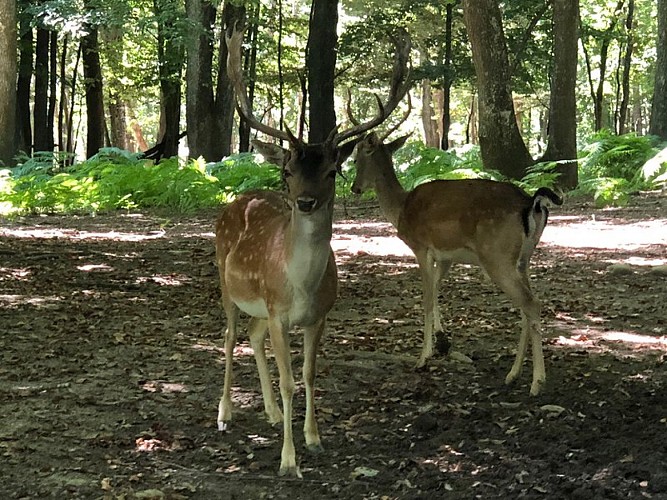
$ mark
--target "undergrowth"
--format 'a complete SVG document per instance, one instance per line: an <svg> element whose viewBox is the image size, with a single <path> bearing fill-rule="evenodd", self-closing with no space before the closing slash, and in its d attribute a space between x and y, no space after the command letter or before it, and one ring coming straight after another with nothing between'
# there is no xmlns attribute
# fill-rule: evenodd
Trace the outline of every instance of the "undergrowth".
<svg viewBox="0 0 667 500"><path fill-rule="evenodd" d="M0 170L0 213L51 213L94 212L110 210L159 207L184 212L216 206L231 200L240 193L252 189L281 189L280 169L262 161L260 156L250 153L235 154L215 163L205 163L202 159L187 161L171 158L156 164L132 153L114 148L106 148L88 160L68 166L73 158L51 153L37 153L31 158L21 158L18 165L12 169ZM667 162L656 155L660 150L658 139L630 134L619 136L604 131L594 134L580 149L578 187L570 195L591 195L599 206L622 205L633 192L664 187L667 182ZM410 191L422 183L437 179L481 178L506 181L500 173L484 169L478 146L466 146L445 151L427 147L418 142L411 142L395 153L396 171L403 186ZM518 184L529 193L542 186L556 188L558 180L554 162L534 165ZM344 199L353 195L350 190L354 177L354 165L351 161L337 181L337 196ZM647 160L655 157L649 169Z"/></svg>

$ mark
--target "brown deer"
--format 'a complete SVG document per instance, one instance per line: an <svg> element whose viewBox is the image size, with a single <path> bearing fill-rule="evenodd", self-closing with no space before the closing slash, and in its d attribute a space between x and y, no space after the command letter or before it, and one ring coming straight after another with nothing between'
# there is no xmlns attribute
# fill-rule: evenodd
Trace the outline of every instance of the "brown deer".
<svg viewBox="0 0 667 500"><path fill-rule="evenodd" d="M302 326L304 336L304 357L303 374L306 396L306 411L304 427L305 443L308 450L316 452L322 450L314 409L314 383L317 348L325 327L326 315L335 302L337 291L337 274L334 255L330 247L336 175L364 133L383 122L398 104L408 87L407 64L410 47L408 38L397 46L397 61L387 102L379 105L379 113L372 119L341 132L334 129L324 143L309 144L291 134L262 124L253 115L241 74L241 54L242 32L236 30L225 38L228 46L228 72L233 83L239 110L253 128L289 143L289 149L258 141L253 144L268 160L280 166L287 189L286 194L269 191L246 192L223 209L216 225L216 258L219 271L223 307L227 318L225 341L225 375L223 393L219 406L218 425L220 430L226 430L232 414L231 388L233 351L236 343L239 312L243 311L251 317L248 330L258 369L265 410L270 423L283 422L283 442L279 475L301 476L296 460L292 431L292 403L295 386L291 363L289 330L295 326ZM267 328L279 370L282 413L276 402L269 374L264 346Z"/></svg>
<svg viewBox="0 0 667 500"><path fill-rule="evenodd" d="M423 366L433 353L433 332L442 332L442 326L437 300L437 292L440 279L447 273L453 263L466 263L481 266L486 273L511 299L522 315L522 330L514 363L506 378L506 383L512 382L520 374L529 340L532 344L533 376L530 394L537 395L546 381L546 376L539 328L540 305L530 288L528 270L530 259L547 223L548 207L552 204L560 205L563 201L551 189L541 188L531 197L513 184L488 180L438 180L419 185L409 193L403 189L393 168L392 154L405 143L407 135L387 144L374 133L370 133L357 145L356 162L356 176L351 190L357 194L373 188L378 196L381 211L395 227L399 236L414 252L421 272L425 320L423 348L417 367Z"/></svg>

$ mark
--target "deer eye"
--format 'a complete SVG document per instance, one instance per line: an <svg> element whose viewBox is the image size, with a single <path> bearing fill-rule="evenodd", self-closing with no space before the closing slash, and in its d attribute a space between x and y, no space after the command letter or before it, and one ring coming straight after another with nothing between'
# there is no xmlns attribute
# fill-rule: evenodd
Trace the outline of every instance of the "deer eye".
<svg viewBox="0 0 667 500"><path fill-rule="evenodd" d="M288 170L283 170L282 175L284 180L292 176L293 174Z"/></svg>

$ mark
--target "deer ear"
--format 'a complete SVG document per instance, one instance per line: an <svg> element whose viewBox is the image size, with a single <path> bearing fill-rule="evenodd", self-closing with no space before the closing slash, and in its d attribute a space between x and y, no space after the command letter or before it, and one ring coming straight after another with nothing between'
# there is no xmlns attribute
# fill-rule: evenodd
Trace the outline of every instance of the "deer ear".
<svg viewBox="0 0 667 500"><path fill-rule="evenodd" d="M406 140L410 137L411 133L410 133L396 139L391 142L392 143L387 144L387 147L390 151L392 155L405 144Z"/></svg>
<svg viewBox="0 0 667 500"><path fill-rule="evenodd" d="M363 135L356 138L346 142L337 148L338 152L337 167L340 167L345 161L353 152L356 145L363 139Z"/></svg>
<svg viewBox="0 0 667 500"><path fill-rule="evenodd" d="M287 156L288 151L280 146L276 144L269 143L257 140L250 141L251 142L256 151L260 153L265 159L268 162L282 167Z"/></svg>

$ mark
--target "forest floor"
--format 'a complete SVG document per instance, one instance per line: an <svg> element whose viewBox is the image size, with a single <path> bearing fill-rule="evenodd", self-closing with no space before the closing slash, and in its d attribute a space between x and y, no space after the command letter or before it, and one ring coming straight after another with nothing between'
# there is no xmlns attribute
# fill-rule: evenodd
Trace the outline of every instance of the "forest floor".
<svg viewBox="0 0 667 500"><path fill-rule="evenodd" d="M456 350L470 357L472 364L437 356L422 372L413 369L423 343L420 281L414 259L371 205L337 208L333 243L339 267L340 289L318 357L316 408L325 453L310 455L303 448L304 394L299 380L294 401L296 454L304 479L277 478L282 436L281 426L271 427L264 417L256 369L246 335L242 335L235 355L234 418L228 432L217 432L216 419L223 378L224 315L221 311L213 242L214 211L191 216L124 212L93 216L31 216L0 222L0 498L211 499L285 498L289 499L498 498L578 499L667 498L667 196L653 193L634 196L627 208L602 210L574 200L555 210L532 261L532 285L543 302L543 336L548 380L542 395L530 397L531 359L514 385L504 385L518 341L519 314L478 269L457 265L440 287L443 318ZM301 339L297 332L292 341L295 374L300 375Z"/></svg>

